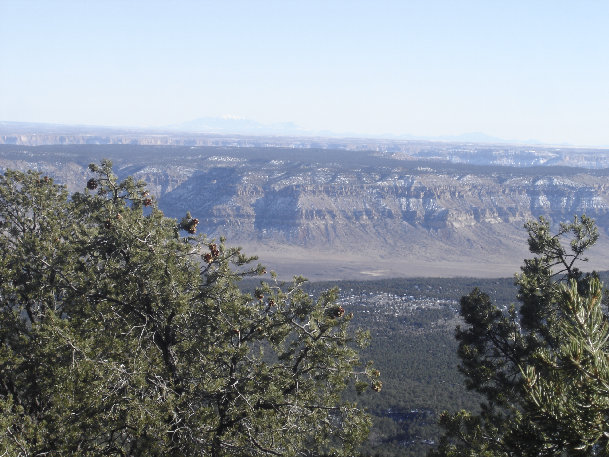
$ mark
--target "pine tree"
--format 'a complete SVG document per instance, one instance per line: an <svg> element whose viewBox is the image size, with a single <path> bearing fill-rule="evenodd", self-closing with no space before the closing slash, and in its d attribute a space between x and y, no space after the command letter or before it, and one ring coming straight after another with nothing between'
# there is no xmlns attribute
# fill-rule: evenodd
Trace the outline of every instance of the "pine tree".
<svg viewBox="0 0 609 457"><path fill-rule="evenodd" d="M517 456L609 455L609 364L609 330L601 299L602 285L595 273L583 274L579 268L579 263L586 260L585 251L596 242L598 235L594 222L583 215L568 224L561 224L557 233L552 235L549 223L544 219L528 223L529 247L535 258L525 260L521 274L517 276L519 310L514 305L506 311L495 306L486 294L476 290L461 299L461 315L467 327L457 329L458 353L467 388L479 392L483 401L478 412L443 413L440 420L445 432L438 448L429 453L433 456Z"/></svg>
<svg viewBox="0 0 609 457"><path fill-rule="evenodd" d="M555 449L566 450L569 455L609 455L609 324L602 312L602 284L595 278L589 282L588 290L580 293L576 281L572 279L568 286L562 286L559 302L563 317L557 330L557 339L561 342L556 350L540 349L535 354L536 362L523 368L526 409L535 413L535 423Z"/></svg>
<svg viewBox="0 0 609 457"><path fill-rule="evenodd" d="M337 292L331 289L314 301L303 291L301 278L286 286L273 279L262 283L253 297L238 288L240 277L262 275L266 271L238 249L196 234L197 220L189 214L180 222L164 216L142 183L129 178L119 182L108 161L90 167L93 174L84 192L69 196L64 188L38 173L7 171L0 179L0 452L6 455L153 456L186 455L230 456L352 454L367 433L371 420L358 406L342 400L341 394L350 383L362 390L369 386L380 388L377 371L359 361L357 346L365 343L366 333L349 331L351 317L337 303Z"/></svg>

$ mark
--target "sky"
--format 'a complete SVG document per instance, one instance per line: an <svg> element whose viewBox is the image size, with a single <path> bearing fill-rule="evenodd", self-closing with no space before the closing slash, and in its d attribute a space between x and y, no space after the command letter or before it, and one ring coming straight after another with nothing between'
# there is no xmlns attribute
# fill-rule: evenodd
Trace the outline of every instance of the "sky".
<svg viewBox="0 0 609 457"><path fill-rule="evenodd" d="M609 146L609 1L511 0L327 1L256 0L176 1L0 0L0 121L39 122L134 127L167 126L203 117L238 117L264 123L293 122L306 130L380 136L395 135L438 136L477 132L509 140L534 140L557 144Z"/></svg>

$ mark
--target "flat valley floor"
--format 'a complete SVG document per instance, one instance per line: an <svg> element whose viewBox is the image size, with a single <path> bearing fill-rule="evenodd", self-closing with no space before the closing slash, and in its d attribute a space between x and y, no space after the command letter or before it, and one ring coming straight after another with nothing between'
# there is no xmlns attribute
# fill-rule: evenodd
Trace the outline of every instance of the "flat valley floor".
<svg viewBox="0 0 609 457"><path fill-rule="evenodd" d="M489 278L511 277L519 271L524 259L532 257L527 248L524 231L521 249L499 250L494 253L482 252L477 257L474 252L459 259L444 259L437 252L426 257L423 252L406 252L395 256L373 257L355 252L322 251L300 247L282 245L278 246L268 245L241 245L247 255L258 255L260 263L264 264L269 270L275 271L281 280L289 280L295 275L301 275L312 281L341 280L349 279L358 280L407 277L466 277ZM581 266L583 271L595 270L600 271L609 270L609 243L603 237L597 245L590 249L589 254L590 261Z"/></svg>

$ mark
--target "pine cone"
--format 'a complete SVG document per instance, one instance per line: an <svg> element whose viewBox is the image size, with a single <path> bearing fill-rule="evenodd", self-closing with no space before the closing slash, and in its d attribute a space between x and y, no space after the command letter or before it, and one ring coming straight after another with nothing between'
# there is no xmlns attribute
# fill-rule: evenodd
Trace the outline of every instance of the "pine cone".
<svg viewBox="0 0 609 457"><path fill-rule="evenodd" d="M339 318L343 316L345 312L344 308L341 306L336 306L338 307L329 308L325 310L326 315L332 318Z"/></svg>
<svg viewBox="0 0 609 457"><path fill-rule="evenodd" d="M93 178L91 178L87 183L87 188L90 190L95 190L98 186L98 181Z"/></svg>

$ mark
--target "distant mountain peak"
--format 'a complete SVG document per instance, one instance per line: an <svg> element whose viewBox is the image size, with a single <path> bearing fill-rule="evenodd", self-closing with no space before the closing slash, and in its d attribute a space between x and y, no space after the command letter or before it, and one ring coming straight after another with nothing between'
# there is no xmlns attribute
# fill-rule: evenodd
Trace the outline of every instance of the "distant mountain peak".
<svg viewBox="0 0 609 457"><path fill-rule="evenodd" d="M188 121L168 126L169 129L183 131L201 133L221 133L234 134L257 135L307 135L309 132L296 124L292 122L286 122L267 124L236 115L230 114L225 114L219 117L203 117Z"/></svg>
<svg viewBox="0 0 609 457"><path fill-rule="evenodd" d="M244 120L247 119L243 117L238 115L230 114L224 114L220 116L221 119L228 120Z"/></svg>

